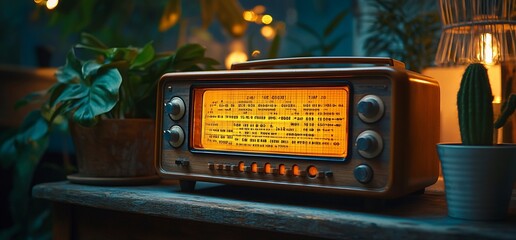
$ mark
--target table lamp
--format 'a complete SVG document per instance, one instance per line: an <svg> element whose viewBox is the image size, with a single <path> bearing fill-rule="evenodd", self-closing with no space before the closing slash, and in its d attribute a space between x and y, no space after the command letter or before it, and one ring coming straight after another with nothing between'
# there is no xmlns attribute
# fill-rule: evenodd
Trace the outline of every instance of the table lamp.
<svg viewBox="0 0 516 240"><path fill-rule="evenodd" d="M439 0L440 6L441 18L443 25L441 37L436 55L435 62L438 66L459 66L477 62L483 63L488 68L497 64L501 64L501 79L491 79L491 82L498 82L502 87L501 92L511 92L511 89L504 89L507 80L511 78L515 78L516 66L516 1L512 0ZM512 124L507 124L503 135L504 137L503 141L507 141L511 142L514 137L515 133L512 129L516 127ZM500 93L494 95L494 103L497 104L504 100Z"/></svg>

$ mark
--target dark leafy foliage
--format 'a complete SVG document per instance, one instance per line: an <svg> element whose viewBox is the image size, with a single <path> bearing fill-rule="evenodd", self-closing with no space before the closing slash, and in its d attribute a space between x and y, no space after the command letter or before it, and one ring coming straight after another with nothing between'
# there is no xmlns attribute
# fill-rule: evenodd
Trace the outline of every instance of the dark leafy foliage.
<svg viewBox="0 0 516 240"><path fill-rule="evenodd" d="M367 36L364 42L365 51L368 56L385 56L394 58L404 62L408 68L416 71L420 71L424 68L433 65L439 39L440 29L441 28L437 6L437 1L429 0L371 0L370 2L374 11L368 14L367 21L371 24L367 30Z"/></svg>
<svg viewBox="0 0 516 240"><path fill-rule="evenodd" d="M26 238L49 217L48 208L38 212L35 216L29 217L30 193L35 170L48 147L50 135L55 130L66 131L68 120L74 121L85 126L93 126L101 118L153 118L155 113L155 104L157 83L163 74L169 72L213 69L218 62L205 56L205 49L197 44L184 45L174 52L156 53L151 42L141 48L131 47L111 48L89 34L83 34L81 41L68 52L66 64L58 69L56 73L57 82L47 90L30 94L18 102L16 107L21 107L31 102L42 103L41 108L30 113L18 129L1 136L0 149L0 167L12 172L13 185L9 197L13 225L10 229L0 232L0 239ZM79 53L91 57L86 60L79 58Z"/></svg>

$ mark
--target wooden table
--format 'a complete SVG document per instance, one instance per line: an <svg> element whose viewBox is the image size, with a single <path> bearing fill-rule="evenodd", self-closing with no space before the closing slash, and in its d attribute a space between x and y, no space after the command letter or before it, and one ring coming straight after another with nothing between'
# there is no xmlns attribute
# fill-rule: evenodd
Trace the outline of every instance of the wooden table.
<svg viewBox="0 0 516 240"><path fill-rule="evenodd" d="M317 238L340 239L510 239L516 239L516 198L514 194L508 219L496 222L481 222L460 220L447 217L446 204L442 187L434 187L427 190L425 194L407 196L398 200L378 201L336 196L241 187L206 183L199 183L195 193L181 193L177 182L168 180L156 185L107 187L74 184L67 181L41 184L34 187L33 196L54 202L54 239L237 239L310 239Z"/></svg>

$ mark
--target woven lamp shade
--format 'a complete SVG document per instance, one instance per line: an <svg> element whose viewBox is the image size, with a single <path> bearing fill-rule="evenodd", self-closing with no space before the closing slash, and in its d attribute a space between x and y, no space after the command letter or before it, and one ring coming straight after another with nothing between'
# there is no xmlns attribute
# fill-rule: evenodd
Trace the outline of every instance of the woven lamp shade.
<svg viewBox="0 0 516 240"><path fill-rule="evenodd" d="M435 60L436 64L441 66L460 65L464 65L475 62L479 62L487 64L495 64L499 62L510 61L516 61L516 0L440 0L441 19L443 24L442 32Z"/></svg>

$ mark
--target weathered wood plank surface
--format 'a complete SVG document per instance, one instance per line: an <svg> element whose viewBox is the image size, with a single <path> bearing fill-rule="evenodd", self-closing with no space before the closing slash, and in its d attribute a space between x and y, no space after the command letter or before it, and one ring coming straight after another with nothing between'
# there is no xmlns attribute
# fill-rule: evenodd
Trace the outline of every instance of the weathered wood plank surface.
<svg viewBox="0 0 516 240"><path fill-rule="evenodd" d="M180 193L177 181L167 181L157 185L139 186L102 187L74 184L67 182L61 182L41 184L34 187L32 196L58 202L90 207L169 218L183 219L225 225L324 238L337 239L439 239L516 239L516 199L513 195L509 217L505 221L493 222L478 222L453 219L446 216L446 203L442 191L433 190L421 195L412 195L401 199L378 202L356 198L337 196L260 189L203 183L199 183L195 193Z"/></svg>

